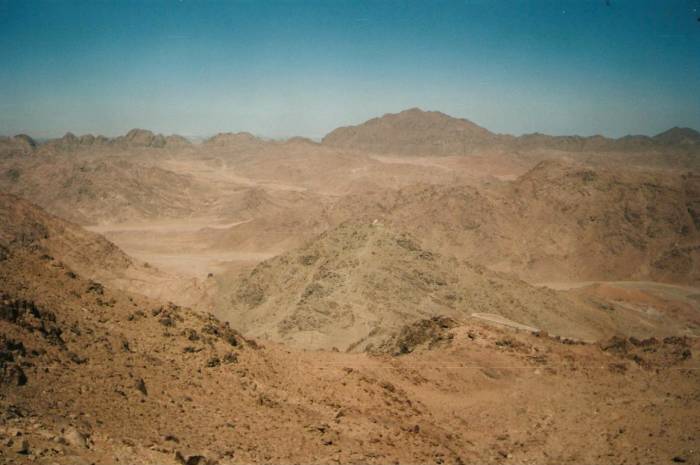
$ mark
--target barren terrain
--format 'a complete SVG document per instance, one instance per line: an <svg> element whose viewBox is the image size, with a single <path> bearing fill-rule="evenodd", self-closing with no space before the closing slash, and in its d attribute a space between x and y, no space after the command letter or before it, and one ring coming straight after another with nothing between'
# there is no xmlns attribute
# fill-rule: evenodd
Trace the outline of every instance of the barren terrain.
<svg viewBox="0 0 700 465"><path fill-rule="evenodd" d="M184 138L134 130L118 138L71 135L40 144L24 135L0 139L0 463L683 463L700 463L700 366L697 361L700 327L700 133L677 127L658 135L619 138L496 134L465 119L413 109L333 131L319 143L306 139L266 140L247 133L220 133L196 145Z"/></svg>

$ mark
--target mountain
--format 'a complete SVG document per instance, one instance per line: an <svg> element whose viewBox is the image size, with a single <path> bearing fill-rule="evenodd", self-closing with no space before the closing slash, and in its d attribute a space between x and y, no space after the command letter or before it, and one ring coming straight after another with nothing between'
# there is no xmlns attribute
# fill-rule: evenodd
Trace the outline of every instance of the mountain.
<svg viewBox="0 0 700 465"><path fill-rule="evenodd" d="M149 130L139 129L131 129L125 136L121 136L115 139L115 143L129 146L144 147L165 147L165 137L160 134L155 134Z"/></svg>
<svg viewBox="0 0 700 465"><path fill-rule="evenodd" d="M42 145L42 153L50 153L51 148L62 151L72 151L87 147L94 148L108 145L111 141L107 137L99 135L95 136L89 134L78 136L70 132L69 132L60 138L51 140Z"/></svg>
<svg viewBox="0 0 700 465"><path fill-rule="evenodd" d="M126 135L117 137L109 141L110 144L121 148L133 148L137 147L152 148L180 148L192 145L186 138L176 135L165 136L161 134L156 134L151 131L143 129L132 129Z"/></svg>
<svg viewBox="0 0 700 465"><path fill-rule="evenodd" d="M700 133L691 129L674 128L652 138L645 136L626 136L619 139L613 139L601 136L553 136L537 133L519 136L497 135L465 119L454 118L443 113L412 108L396 114L387 114L355 126L342 127L334 130L323 139L322 143L328 146L384 154L417 155L472 155L491 150L502 151L530 151L553 150L568 152L632 152L641 150L696 149L700 141Z"/></svg>
<svg viewBox="0 0 700 465"><path fill-rule="evenodd" d="M528 248L528 267L534 274L547 273L547 269L569 269L566 274L585 279L594 277L614 279L658 279L662 277L680 282L693 283L700 282L700 230L692 209L697 202L698 177L615 171L557 162L543 162L511 184L509 192L511 215L517 219L517 234ZM667 259L669 255L678 255L678 260Z"/></svg>
<svg viewBox="0 0 700 465"><path fill-rule="evenodd" d="M665 145L700 145L700 132L694 130L689 128L684 128L674 127L653 137L654 140Z"/></svg>
<svg viewBox="0 0 700 465"><path fill-rule="evenodd" d="M37 142L29 136L22 134L11 137L0 137L0 159L3 158L17 156L25 156L32 153L37 148Z"/></svg>
<svg viewBox="0 0 700 465"><path fill-rule="evenodd" d="M170 135L165 137L165 148L173 148L188 147L193 144L186 138L182 136L176 134L174 135Z"/></svg>
<svg viewBox="0 0 700 465"><path fill-rule="evenodd" d="M215 135L210 138L205 140L203 144L208 147L221 147L239 149L256 148L267 143L265 141L247 132L243 132L233 133L229 132L227 133L220 133Z"/></svg>
<svg viewBox="0 0 700 465"><path fill-rule="evenodd" d="M186 138L178 135L165 136L161 134L156 134L151 131L143 129L132 129L127 134L113 138L100 135L85 134L78 136L70 132L59 138L51 139L40 144L35 141L30 137L25 135L19 135L12 137L0 137L0 156L19 155L30 153L38 150L41 155L54 155L58 153L86 150L92 151L97 150L105 151L114 150L122 151L126 149L143 148L153 148L160 149L165 148L174 149L188 147L192 145Z"/></svg>
<svg viewBox="0 0 700 465"><path fill-rule="evenodd" d="M470 153L475 149L499 140L498 136L466 119L458 119L439 112L428 112L415 108L395 114L387 114L379 118L375 118L356 126L342 127L334 130L323 138L322 144L332 147L382 153L398 153L410 155L430 154L453 155Z"/></svg>
<svg viewBox="0 0 700 465"><path fill-rule="evenodd" d="M691 174L666 174L637 170L622 171L559 161L542 162L512 182L476 187L461 185L440 186L420 184L396 190L383 190L343 197L327 213L335 225L355 217L370 221L377 219L398 230L410 232L434 250L499 270L512 272L533 281L631 280L660 279L670 282L700 283L700 236L699 177Z"/></svg>
<svg viewBox="0 0 700 465"><path fill-rule="evenodd" d="M64 218L83 224L97 224L107 222L124 222L147 218L166 217L193 213L206 205L211 194L208 186L188 176L141 163L137 160L113 156L107 157L86 157L53 157L38 159L31 158L18 160L7 169L4 176L0 176L0 188L21 196Z"/></svg>
<svg viewBox="0 0 700 465"><path fill-rule="evenodd" d="M203 141L202 147L244 153L257 153L280 146L312 149L317 146L378 154L419 155L474 155L486 152L539 151L548 150L577 153L613 152L632 153L640 151L656 152L669 150L695 153L700 145L700 133L692 129L675 127L655 136L631 135L616 139L599 136L553 136L537 133L518 136L496 134L466 119L456 118L437 111L424 111L418 108L412 108L395 114L386 114L357 125L337 128L325 136L320 144L301 137L293 137L285 141L270 141L255 136L247 132L232 132L220 133ZM190 141L179 135L164 136L145 129L135 128L124 135L113 138L89 135L77 136L69 132L62 137L38 144L28 136L0 137L0 157L29 154L38 149L43 153L51 154L53 150L72 151L84 148L92 149L100 147L123 151L136 148L173 149L193 147Z"/></svg>
<svg viewBox="0 0 700 465"><path fill-rule="evenodd" d="M346 223L322 234L302 247L265 261L233 283L230 306L219 314L248 336L273 340L297 347L362 351L379 345L403 326L425 318L444 316L459 320L473 317L504 322L515 327L535 328L575 339L597 340L620 332L639 336L648 334L649 323L640 321L637 315L623 312L613 315L574 295L534 287L510 275L493 272L484 267L441 255L422 248L416 239L406 234L395 233L380 223L361 224ZM661 330L662 324L655 324L655 330L664 332L676 327L672 324Z"/></svg>

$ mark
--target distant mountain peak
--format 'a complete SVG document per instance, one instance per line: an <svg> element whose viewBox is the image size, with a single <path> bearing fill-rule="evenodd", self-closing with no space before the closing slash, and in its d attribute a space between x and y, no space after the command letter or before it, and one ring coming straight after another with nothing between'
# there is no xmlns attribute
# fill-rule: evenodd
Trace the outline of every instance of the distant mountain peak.
<svg viewBox="0 0 700 465"><path fill-rule="evenodd" d="M538 132L516 136L496 134L464 118L457 118L438 111L426 111L416 106L397 113L388 113L357 125L337 128L323 138L322 144L334 147L368 152L423 156L442 155L468 155L490 150L556 150L566 152L621 152L642 150L660 146L676 147L682 150L700 145L700 133L692 129L675 127L653 137L643 136L627 136L617 139L596 135L587 137L575 135L552 136Z"/></svg>
<svg viewBox="0 0 700 465"><path fill-rule="evenodd" d="M678 144L682 145L693 144L700 144L700 132L690 128L684 128L676 126L654 136L653 139L664 144Z"/></svg>
<svg viewBox="0 0 700 465"><path fill-rule="evenodd" d="M238 132L236 133L230 132L219 133L208 139L204 143L208 145L225 146L233 146L255 144L263 142L261 139L248 132Z"/></svg>
<svg viewBox="0 0 700 465"><path fill-rule="evenodd" d="M436 111L424 110L418 107L413 107L401 111L395 114L400 115L417 115L417 116L430 114L431 113L438 113L443 114L441 113ZM391 116L392 114L393 113L388 113L383 116Z"/></svg>
<svg viewBox="0 0 700 465"><path fill-rule="evenodd" d="M437 111L426 111L415 107L396 113L390 113L355 126L343 127L336 129L323 138L322 144L336 147L363 150L379 153L391 153L417 155L427 155L431 154L454 155L469 153L475 148L496 140L498 136L468 120L456 118Z"/></svg>
<svg viewBox="0 0 700 465"><path fill-rule="evenodd" d="M18 134L14 136L15 141L16 140L21 141L26 144L32 148L35 148L37 145L37 143L33 138L26 134Z"/></svg>

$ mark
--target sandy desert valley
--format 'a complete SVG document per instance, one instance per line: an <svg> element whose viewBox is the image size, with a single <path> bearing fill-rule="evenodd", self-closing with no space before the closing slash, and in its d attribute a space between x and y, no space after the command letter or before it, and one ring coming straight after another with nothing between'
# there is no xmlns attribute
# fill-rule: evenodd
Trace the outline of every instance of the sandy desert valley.
<svg viewBox="0 0 700 465"><path fill-rule="evenodd" d="M411 109L331 131L321 142L302 138L268 140L245 133L221 133L200 143L138 129L116 138L71 135L39 143L25 135L0 139L0 370L0 463L451 463L697 463L700 459L700 344L700 133L678 127L652 137L508 136L439 112Z"/></svg>

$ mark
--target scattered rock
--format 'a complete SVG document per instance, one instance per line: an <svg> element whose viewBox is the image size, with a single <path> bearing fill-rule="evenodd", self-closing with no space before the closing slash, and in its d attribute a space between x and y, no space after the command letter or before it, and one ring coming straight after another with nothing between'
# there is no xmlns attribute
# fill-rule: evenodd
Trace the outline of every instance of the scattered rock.
<svg viewBox="0 0 700 465"><path fill-rule="evenodd" d="M24 439L14 442L14 451L18 454L24 455L28 455L31 453L30 448L30 446L28 440Z"/></svg>
<svg viewBox="0 0 700 465"><path fill-rule="evenodd" d="M83 434L73 427L70 427L65 430L60 438L61 442L63 442L69 445L82 448L88 448L88 443L87 436Z"/></svg>
<svg viewBox="0 0 700 465"><path fill-rule="evenodd" d="M6 383L13 384L17 386L25 386L28 382L28 378L24 371L20 365L16 363L8 364L4 362L0 362L0 383Z"/></svg>
<svg viewBox="0 0 700 465"><path fill-rule="evenodd" d="M390 353L396 356L410 353L420 346L425 345L429 348L433 348L441 343L449 343L454 336L448 332L450 328L456 327L457 323L454 319L443 316L437 316L428 319L424 319L405 326L396 334L381 344L375 351L381 353Z"/></svg>
<svg viewBox="0 0 700 465"><path fill-rule="evenodd" d="M183 465L216 465L218 462L212 459L208 459L202 455L193 455L185 457L181 452L177 451L175 455L175 458L177 462Z"/></svg>
<svg viewBox="0 0 700 465"><path fill-rule="evenodd" d="M395 386L392 383L388 382L382 382L381 385L381 387L390 392L395 392L396 390Z"/></svg>
<svg viewBox="0 0 700 465"><path fill-rule="evenodd" d="M197 341L200 339L199 335L196 330L195 330L191 328L185 328L187 329L183 330L183 335L189 340L195 342L193 341Z"/></svg>
<svg viewBox="0 0 700 465"><path fill-rule="evenodd" d="M147 388L145 382L142 378L140 378L135 381L135 388L141 392L144 396L147 396L148 394Z"/></svg>
<svg viewBox="0 0 700 465"><path fill-rule="evenodd" d="M104 293L104 289L103 285L97 282L90 280L88 285L87 292L99 295L103 295Z"/></svg>
<svg viewBox="0 0 700 465"><path fill-rule="evenodd" d="M69 359L70 357L71 361L77 364L84 364L89 360L85 357L84 357L72 352L69 353Z"/></svg>
<svg viewBox="0 0 700 465"><path fill-rule="evenodd" d="M608 366L610 371L614 373L622 374L626 372L628 368L626 363L610 363Z"/></svg>

